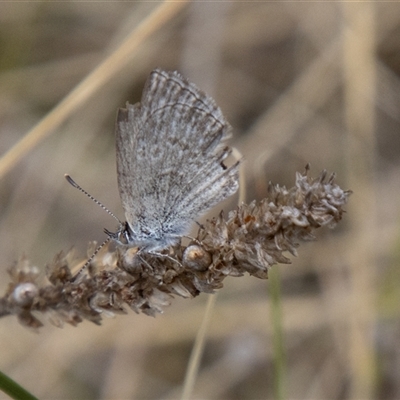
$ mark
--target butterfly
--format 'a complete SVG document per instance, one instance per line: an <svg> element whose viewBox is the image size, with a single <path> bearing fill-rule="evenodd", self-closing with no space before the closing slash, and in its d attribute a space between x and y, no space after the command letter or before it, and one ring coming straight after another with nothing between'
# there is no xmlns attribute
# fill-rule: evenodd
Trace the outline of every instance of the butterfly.
<svg viewBox="0 0 400 400"><path fill-rule="evenodd" d="M177 243L181 237L187 234L193 221L218 203L235 193L239 185L239 168L240 160L228 167L223 163L233 150L223 143L231 135L231 128L214 100L176 72L169 72L156 68L146 81L140 103L134 105L127 103L126 108L119 109L116 122L116 151L118 186L126 220L114 234L107 231L111 238L121 243L139 247L144 251L152 252L162 250Z"/></svg>

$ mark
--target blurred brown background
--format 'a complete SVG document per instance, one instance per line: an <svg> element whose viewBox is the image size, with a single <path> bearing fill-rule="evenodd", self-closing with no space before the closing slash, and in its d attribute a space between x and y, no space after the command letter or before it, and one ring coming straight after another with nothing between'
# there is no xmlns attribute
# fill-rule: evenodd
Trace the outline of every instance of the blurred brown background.
<svg viewBox="0 0 400 400"><path fill-rule="evenodd" d="M142 40L93 93L89 99L81 102L42 140L36 139L13 162L2 160L0 216L1 294L7 289L7 268L23 253L41 269L60 251L74 246L84 259L89 240L103 241L102 228L115 229L113 219L64 181L63 174L68 172L88 191L123 219L117 187L113 127L117 108L139 100L145 79L153 68L177 69L215 99L234 128L233 144L245 157L245 180L247 201L264 198L269 181L292 187L296 171L311 163L311 175L317 176L322 169L336 172L340 186L354 190L343 221L334 231L318 231L318 241L301 245L292 265L274 266L270 274L279 273L281 281L286 369L285 397L293 399L400 399L400 284L399 253L400 43L400 3L284 2L225 2L221 3L169 3L170 16L163 22L153 22L153 35ZM77 327L55 328L47 321L38 335L19 325L13 316L0 320L0 369L42 399L178 399L193 340L203 317L207 294L192 300L176 299L163 315L152 318L132 313L105 321L101 328L86 322ZM15 145L68 94L130 35L162 3L130 2L34 2L0 4L0 153L4 155ZM252 277L228 278L218 297L193 398L210 399L245 399L274 398L273 346L269 283ZM234 209L236 199L231 199L213 211Z"/></svg>

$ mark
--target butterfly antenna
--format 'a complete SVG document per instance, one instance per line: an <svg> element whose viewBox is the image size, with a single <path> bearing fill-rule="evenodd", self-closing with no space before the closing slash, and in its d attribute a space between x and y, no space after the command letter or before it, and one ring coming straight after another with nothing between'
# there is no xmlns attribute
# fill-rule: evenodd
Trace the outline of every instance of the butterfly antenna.
<svg viewBox="0 0 400 400"><path fill-rule="evenodd" d="M76 274L72 279L72 281L76 281L83 273L88 267L89 266L91 262L98 253L111 239L111 238L112 237L108 236L101 245L97 247L91 256L79 270Z"/></svg>
<svg viewBox="0 0 400 400"><path fill-rule="evenodd" d="M123 224L112 212L96 199L86 191L73 180L70 175L66 174L64 176L65 178L71 185L79 190L87 196L104 210L111 216L116 220L117 220L120 225L124 225ZM93 255L89 261L93 258L93 257L100 249L105 243L103 243L103 245L98 248L94 255Z"/></svg>

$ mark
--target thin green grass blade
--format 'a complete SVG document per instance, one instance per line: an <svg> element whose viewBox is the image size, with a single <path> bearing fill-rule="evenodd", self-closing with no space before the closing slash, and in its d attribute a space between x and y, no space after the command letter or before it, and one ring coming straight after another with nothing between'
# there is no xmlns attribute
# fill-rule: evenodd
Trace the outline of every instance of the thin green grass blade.
<svg viewBox="0 0 400 400"><path fill-rule="evenodd" d="M38 399L6 375L0 371L0 390L1 390L8 395L13 399L18 400L38 400Z"/></svg>

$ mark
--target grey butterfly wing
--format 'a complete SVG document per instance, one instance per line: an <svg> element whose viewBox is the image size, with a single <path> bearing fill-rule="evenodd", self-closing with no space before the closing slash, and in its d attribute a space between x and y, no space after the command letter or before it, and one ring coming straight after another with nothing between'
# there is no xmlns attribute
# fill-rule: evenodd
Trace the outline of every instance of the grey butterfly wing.
<svg viewBox="0 0 400 400"><path fill-rule="evenodd" d="M141 104L132 105L128 104L126 109L121 109L118 114L116 131L118 180L121 198L128 222L136 232L142 230L166 236L183 235L191 221L220 201L233 194L238 189L238 163L228 169L223 162L230 153L230 148L221 146L220 141L229 137L230 127L213 100L183 78L178 73L154 70L145 84Z"/></svg>

